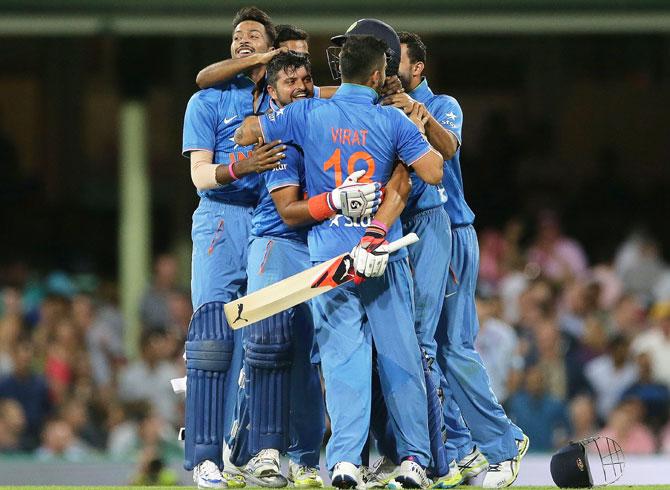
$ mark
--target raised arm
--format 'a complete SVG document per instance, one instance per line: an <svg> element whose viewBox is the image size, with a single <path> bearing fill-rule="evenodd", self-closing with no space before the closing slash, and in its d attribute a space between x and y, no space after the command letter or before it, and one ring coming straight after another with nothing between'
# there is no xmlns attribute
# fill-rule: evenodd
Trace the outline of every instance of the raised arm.
<svg viewBox="0 0 670 490"><path fill-rule="evenodd" d="M407 93L398 93L385 97L382 102L383 105L392 105L401 109L409 116L416 105L419 105L420 114L425 117L424 127L427 138L430 143L442 156L444 160L448 160L452 158L458 149L459 142L455 134L448 130L437 120L431 114L424 105L414 100Z"/></svg>
<svg viewBox="0 0 670 490"><path fill-rule="evenodd" d="M212 64L200 70L196 77L196 84L202 89L208 88L232 79L239 74L266 64L275 56L280 53L287 51L287 48L283 48L272 49L265 53L259 53L249 56L237 59L227 59Z"/></svg>

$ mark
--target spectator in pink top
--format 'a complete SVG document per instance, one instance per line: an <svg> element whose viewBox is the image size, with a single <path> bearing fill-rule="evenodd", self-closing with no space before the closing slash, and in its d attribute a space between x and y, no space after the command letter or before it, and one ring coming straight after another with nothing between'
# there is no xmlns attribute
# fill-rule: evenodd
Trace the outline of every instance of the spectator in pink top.
<svg viewBox="0 0 670 490"><path fill-rule="evenodd" d="M574 277L582 277L585 273L588 265L586 255L582 247L574 240L563 235L559 221L556 215L550 211L543 211L538 218L538 226L536 238L528 253L529 261L538 265L545 276L556 281L562 281Z"/></svg>
<svg viewBox="0 0 670 490"><path fill-rule="evenodd" d="M625 454L652 454L656 452L656 443L651 432L641 421L643 408L641 402L634 399L623 401L611 414L607 425L599 435L608 437L618 442L621 446Z"/></svg>

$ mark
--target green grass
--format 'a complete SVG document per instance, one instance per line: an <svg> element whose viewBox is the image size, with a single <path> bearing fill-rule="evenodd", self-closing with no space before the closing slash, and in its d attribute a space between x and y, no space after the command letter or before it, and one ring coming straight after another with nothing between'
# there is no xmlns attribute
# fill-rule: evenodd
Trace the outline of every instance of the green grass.
<svg viewBox="0 0 670 490"><path fill-rule="evenodd" d="M83 490L106 489L122 490L133 489L148 489L148 488L165 490L170 489L179 489L190 488L186 486L176 487L170 487L166 486L162 487L119 486L55 486L0 486L0 490L36 490L40 489L57 490ZM645 490L670 490L670 485L641 485L639 486L609 486L608 489L613 490L629 490L639 488ZM514 489L535 490L557 490L556 486L515 486L510 488ZM479 487L465 486L460 486L461 489L475 489ZM246 487L245 490L260 490L260 487ZM327 489L333 487L326 487Z"/></svg>

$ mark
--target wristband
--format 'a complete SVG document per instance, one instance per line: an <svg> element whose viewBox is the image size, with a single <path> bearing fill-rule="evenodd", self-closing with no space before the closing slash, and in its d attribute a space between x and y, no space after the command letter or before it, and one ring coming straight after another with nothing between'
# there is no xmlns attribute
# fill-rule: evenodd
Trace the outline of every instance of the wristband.
<svg viewBox="0 0 670 490"><path fill-rule="evenodd" d="M314 220L318 221L322 221L330 217L336 213L330 208L328 201L328 197L329 193L327 192L313 197L308 200L308 210L310 215Z"/></svg>
<svg viewBox="0 0 670 490"><path fill-rule="evenodd" d="M237 176L235 174L233 168L233 166L235 162L232 162L227 166L229 174L233 180L234 181L239 180Z"/></svg>
<svg viewBox="0 0 670 490"><path fill-rule="evenodd" d="M388 232L388 228L386 224L376 219L373 219L370 225L381 229L384 231L385 234L389 233Z"/></svg>

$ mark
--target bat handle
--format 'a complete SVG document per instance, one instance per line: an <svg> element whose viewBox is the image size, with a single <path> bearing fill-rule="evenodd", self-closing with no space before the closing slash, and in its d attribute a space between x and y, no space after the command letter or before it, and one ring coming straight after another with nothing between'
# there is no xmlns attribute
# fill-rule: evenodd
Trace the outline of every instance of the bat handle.
<svg viewBox="0 0 670 490"><path fill-rule="evenodd" d="M415 233L409 233L401 238L392 242L388 244L388 249L390 253L394 252L400 249L408 246L419 241L419 236Z"/></svg>

